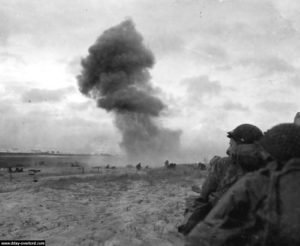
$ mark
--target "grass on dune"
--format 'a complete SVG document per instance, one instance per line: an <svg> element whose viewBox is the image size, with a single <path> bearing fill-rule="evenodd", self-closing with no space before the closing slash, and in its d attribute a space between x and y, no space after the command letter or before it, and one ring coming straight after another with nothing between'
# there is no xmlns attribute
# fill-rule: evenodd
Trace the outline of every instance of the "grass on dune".
<svg viewBox="0 0 300 246"><path fill-rule="evenodd" d="M153 185L159 182L166 182L170 183L183 182L190 182L195 179L203 177L206 174L203 171L189 167L185 167L183 166L173 170L161 168L157 168L129 173L120 174L116 173L110 173L103 175L84 176L80 177L63 177L56 180L50 180L43 182L42 186L54 189L68 189L72 185L78 183L92 183L96 184L111 183L115 182L118 183L126 183L134 181L142 181L146 182L150 185Z"/></svg>

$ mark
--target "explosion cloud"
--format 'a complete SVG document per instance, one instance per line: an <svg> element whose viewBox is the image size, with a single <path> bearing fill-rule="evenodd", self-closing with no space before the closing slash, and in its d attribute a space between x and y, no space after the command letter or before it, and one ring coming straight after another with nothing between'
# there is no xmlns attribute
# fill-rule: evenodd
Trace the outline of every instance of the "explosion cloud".
<svg viewBox="0 0 300 246"><path fill-rule="evenodd" d="M159 116L162 110L166 107L162 101L156 96L153 88L150 82L150 75L148 69L152 67L154 63L154 57L151 51L144 46L142 36L137 32L133 23L131 20L126 20L120 24L107 30L97 39L95 44L90 47L88 56L82 60L82 72L78 77L79 89L83 94L96 100L98 106L110 112L114 112L116 119L115 123L122 135L122 141L120 145L125 151L130 161L161 161L169 155L177 152L179 145L180 131L170 130L162 127L155 123L154 119Z"/></svg>

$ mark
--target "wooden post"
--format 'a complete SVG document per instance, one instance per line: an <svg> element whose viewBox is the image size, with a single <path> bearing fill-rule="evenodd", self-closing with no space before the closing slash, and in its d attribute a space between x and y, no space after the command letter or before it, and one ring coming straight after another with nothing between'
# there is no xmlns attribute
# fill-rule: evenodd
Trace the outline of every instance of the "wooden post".
<svg viewBox="0 0 300 246"><path fill-rule="evenodd" d="M94 166L96 167L93 167L93 169L97 169L97 172L100 173L100 168L102 167L98 166Z"/></svg>
<svg viewBox="0 0 300 246"><path fill-rule="evenodd" d="M8 168L9 175L9 179L11 182L13 178L12 173L12 169L10 168Z"/></svg>

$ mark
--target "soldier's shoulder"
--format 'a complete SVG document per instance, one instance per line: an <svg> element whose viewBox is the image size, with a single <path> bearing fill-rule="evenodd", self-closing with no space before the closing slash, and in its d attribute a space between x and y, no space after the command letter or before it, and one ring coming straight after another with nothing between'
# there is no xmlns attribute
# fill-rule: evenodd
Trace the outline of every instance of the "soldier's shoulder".
<svg viewBox="0 0 300 246"><path fill-rule="evenodd" d="M210 159L209 164L210 170L212 168L219 159L221 159L221 157L216 155L215 157L214 155L214 157Z"/></svg>
<svg viewBox="0 0 300 246"><path fill-rule="evenodd" d="M270 180L271 172L269 169L263 169L255 172L251 172L246 174L238 180L236 184L234 186L237 188L235 189L240 189L252 191L252 193L259 192L257 193L264 192L264 191L268 184Z"/></svg>
<svg viewBox="0 0 300 246"><path fill-rule="evenodd" d="M300 169L300 158L294 158L290 160L286 163L286 164L284 168L285 169L293 169L297 168L295 169Z"/></svg>
<svg viewBox="0 0 300 246"><path fill-rule="evenodd" d="M232 159L228 156L224 156L226 157L222 157L218 160L221 162L226 163L232 163Z"/></svg>
<svg viewBox="0 0 300 246"><path fill-rule="evenodd" d="M222 167L230 165L232 162L232 161L230 157L221 157L217 159L212 163L212 166L217 167Z"/></svg>
<svg viewBox="0 0 300 246"><path fill-rule="evenodd" d="M222 165L227 167L232 166L233 162L232 158L228 156L224 157L223 156L220 160L220 163L224 164Z"/></svg>
<svg viewBox="0 0 300 246"><path fill-rule="evenodd" d="M215 162L214 167L214 169L218 172L225 172L225 170L227 170L230 165L231 167L232 161L230 157L223 157L219 159Z"/></svg>

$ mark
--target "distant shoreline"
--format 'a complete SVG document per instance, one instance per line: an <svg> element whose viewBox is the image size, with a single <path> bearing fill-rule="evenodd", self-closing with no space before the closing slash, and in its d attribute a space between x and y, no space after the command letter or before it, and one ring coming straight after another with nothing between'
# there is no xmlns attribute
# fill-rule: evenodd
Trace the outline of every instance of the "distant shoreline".
<svg viewBox="0 0 300 246"><path fill-rule="evenodd" d="M25 156L54 156L52 157L59 156L86 156L84 157L91 156L99 156L114 157L114 155L108 154L81 154L63 153L56 153L42 152L38 153L24 152L0 152L0 156L2 157L7 156L14 156L18 157Z"/></svg>

